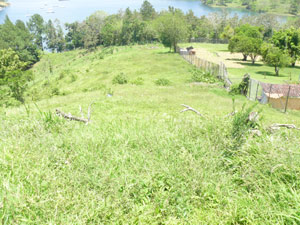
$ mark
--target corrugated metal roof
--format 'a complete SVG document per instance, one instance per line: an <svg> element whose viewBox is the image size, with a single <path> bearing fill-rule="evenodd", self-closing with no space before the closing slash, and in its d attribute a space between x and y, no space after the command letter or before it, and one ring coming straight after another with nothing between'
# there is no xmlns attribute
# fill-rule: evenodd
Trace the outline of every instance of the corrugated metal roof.
<svg viewBox="0 0 300 225"><path fill-rule="evenodd" d="M286 97L287 96L289 91L289 87L291 87L289 96L291 97L300 98L300 85L296 85L292 84L291 85L287 84L271 84L263 83L261 81L261 85L263 89L264 93L265 93L269 95L271 89L271 97L273 93L274 94L275 94ZM271 86L272 85L272 88Z"/></svg>

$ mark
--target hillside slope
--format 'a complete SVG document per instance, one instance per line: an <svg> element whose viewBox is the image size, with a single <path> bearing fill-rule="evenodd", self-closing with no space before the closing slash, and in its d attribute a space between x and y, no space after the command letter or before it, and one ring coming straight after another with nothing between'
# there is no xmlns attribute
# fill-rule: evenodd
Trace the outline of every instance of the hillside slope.
<svg viewBox="0 0 300 225"><path fill-rule="evenodd" d="M45 55L40 62L34 66L35 81L30 84L27 100L34 98L35 102L28 105L27 111L22 107L1 110L0 143L0 217L3 224L197 224L293 224L300 220L299 146L300 132L293 130L283 130L271 133L264 129L271 123L294 123L300 127L299 112L290 112L286 115L268 107L259 105L256 110L264 110L261 114L264 118L260 128L264 134L260 137L245 134L240 143L236 143L232 132L234 127L233 118L227 116L232 110L232 99L219 85L195 84L190 82L192 67L176 54L171 54L160 46L135 46L131 47L120 47L111 54L109 49L86 53L79 51ZM87 113L87 108L93 101L92 122L88 125L62 119L53 115L56 108L80 117L79 106ZM182 109L181 104L187 104L199 110L205 117L201 117L191 112L179 113ZM113 78L122 73L127 76L129 83L121 85L112 83ZM158 78L167 78L171 83L167 86L159 86L154 83ZM236 109L240 111L247 99L236 97ZM139 77L144 79L143 85L130 84Z"/></svg>

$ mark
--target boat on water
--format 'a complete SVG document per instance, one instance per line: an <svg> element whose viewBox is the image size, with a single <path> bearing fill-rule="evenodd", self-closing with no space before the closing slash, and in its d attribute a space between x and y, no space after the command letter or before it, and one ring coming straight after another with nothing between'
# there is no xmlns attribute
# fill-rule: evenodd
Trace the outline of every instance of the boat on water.
<svg viewBox="0 0 300 225"><path fill-rule="evenodd" d="M47 12L48 13L56 13L52 10L54 9L49 8Z"/></svg>

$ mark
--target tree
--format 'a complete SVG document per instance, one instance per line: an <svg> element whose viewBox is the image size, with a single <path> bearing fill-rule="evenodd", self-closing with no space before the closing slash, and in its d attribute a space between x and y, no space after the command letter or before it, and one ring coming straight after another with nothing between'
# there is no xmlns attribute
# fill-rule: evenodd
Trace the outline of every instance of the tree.
<svg viewBox="0 0 300 225"><path fill-rule="evenodd" d="M295 66L296 62L300 55L300 31L299 29L297 30L293 28L289 28L291 29L281 30L279 31L274 34L272 38L272 43L277 47L286 52L291 58L291 65L294 66Z"/></svg>
<svg viewBox="0 0 300 225"><path fill-rule="evenodd" d="M7 95L10 95L17 100L23 103L24 103L24 100L23 95L25 90L27 86L27 81L31 79L31 75L28 71L28 73L24 73L23 71L26 67L26 63L22 62L16 52L15 52L11 49L7 49L3 50L0 50L0 87L7 86L11 92ZM1 93L6 95L8 93Z"/></svg>
<svg viewBox="0 0 300 225"><path fill-rule="evenodd" d="M236 28L234 36L230 39L228 47L229 51L233 53L235 52L239 52L243 54L243 61L246 61L248 56L250 56L253 64L255 63L257 57L260 53L261 46L263 42L262 35L262 27L252 26L248 24L246 24Z"/></svg>
<svg viewBox="0 0 300 225"><path fill-rule="evenodd" d="M295 15L297 15L299 10L299 1L297 0L292 0L290 4L289 13Z"/></svg>
<svg viewBox="0 0 300 225"><path fill-rule="evenodd" d="M102 30L102 34L103 44L106 46L116 45L120 45L121 43L121 42L122 22L120 16L121 15L112 15L105 18L105 20L104 25Z"/></svg>
<svg viewBox="0 0 300 225"><path fill-rule="evenodd" d="M46 25L46 42L48 49L50 49L53 53L56 49L56 40L57 36L55 27L52 21L53 20L48 20L48 23Z"/></svg>
<svg viewBox="0 0 300 225"><path fill-rule="evenodd" d="M266 64L275 68L275 72L276 76L279 76L279 72L280 68L286 67L290 62L290 57L279 48L268 44L267 44L262 47L262 53L263 59Z"/></svg>
<svg viewBox="0 0 300 225"><path fill-rule="evenodd" d="M152 20L155 18L156 14L156 12L154 8L149 1L145 0L142 5L140 9L140 13L142 16L143 20L147 21Z"/></svg>
<svg viewBox="0 0 300 225"><path fill-rule="evenodd" d="M29 30L33 35L34 37L34 41L36 45L37 45L39 49L43 50L43 36L45 32L44 20L43 17L38 14L34 14L29 20L27 23L27 26Z"/></svg>
<svg viewBox="0 0 300 225"><path fill-rule="evenodd" d="M178 10L170 9L169 12L163 12L159 17L156 22L156 28L158 32L159 38L163 44L165 46L170 48L171 49L173 48L174 52L176 52L177 45L179 41L182 41L186 39L187 35L187 23L183 14L180 10Z"/></svg>
<svg viewBox="0 0 300 225"><path fill-rule="evenodd" d="M4 23L4 24L0 25L0 50L3 49L8 49L10 48L15 51L18 55L21 61L26 62L28 62L26 66L29 66L38 61L39 61L39 52L37 47L34 43L34 42L33 38L28 29L22 21L18 20L17 19L16 24L13 24L7 16Z"/></svg>
<svg viewBox="0 0 300 225"><path fill-rule="evenodd" d="M53 52L59 52L63 51L65 47L65 43L64 34L62 28L61 28L59 20L56 19L53 24L52 20L49 20L46 26L46 41L48 49L49 49Z"/></svg>
<svg viewBox="0 0 300 225"><path fill-rule="evenodd" d="M66 44L66 48L69 50L70 50L83 47L84 45L84 40L83 42L84 37L84 33L82 27L82 26L79 22L76 22L72 23L66 23L65 26L68 31L65 37Z"/></svg>
<svg viewBox="0 0 300 225"><path fill-rule="evenodd" d="M101 32L104 25L105 18L107 15L105 12L101 11L97 11L97 12L88 17L83 23L82 30L83 28L84 38L83 36L84 47L88 49L91 49L96 47L101 44L102 44L102 41Z"/></svg>

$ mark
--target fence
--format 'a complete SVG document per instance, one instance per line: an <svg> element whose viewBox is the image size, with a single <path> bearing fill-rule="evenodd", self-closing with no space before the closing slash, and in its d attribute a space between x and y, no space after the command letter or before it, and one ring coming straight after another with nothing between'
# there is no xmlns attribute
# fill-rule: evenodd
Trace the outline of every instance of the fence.
<svg viewBox="0 0 300 225"><path fill-rule="evenodd" d="M188 42L199 43L205 43L220 44L228 44L229 42L228 40L222 39L217 39L201 38L193 38Z"/></svg>
<svg viewBox="0 0 300 225"><path fill-rule="evenodd" d="M220 64L218 64L202 59L195 55L190 54L190 52L185 49L180 49L178 46L177 51L185 60L194 65L198 68L205 71L206 72L208 72L215 76L221 80L224 81L224 85L226 89L229 89L232 84L228 76L227 68L223 62L220 62Z"/></svg>
<svg viewBox="0 0 300 225"><path fill-rule="evenodd" d="M248 86L247 99L254 101L258 101L262 104L269 104L273 107L285 112L289 109L300 110L300 85L278 84L273 84L265 83L252 79L250 79Z"/></svg>

